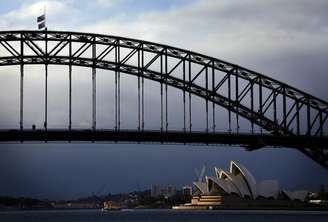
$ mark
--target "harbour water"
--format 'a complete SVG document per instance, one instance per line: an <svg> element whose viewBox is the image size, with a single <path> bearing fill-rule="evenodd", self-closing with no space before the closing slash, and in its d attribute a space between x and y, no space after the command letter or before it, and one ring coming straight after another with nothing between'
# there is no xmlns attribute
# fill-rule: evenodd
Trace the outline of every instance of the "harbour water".
<svg viewBox="0 0 328 222"><path fill-rule="evenodd" d="M57 221L64 222L68 221L91 222L89 221L99 222L112 221L110 222L127 221L139 222L143 221L166 222L198 221L210 222L214 221L225 222L239 222L244 221L255 222L289 222L293 221L302 222L328 222L328 212L318 211L241 211L237 210L229 211L185 211L163 210L134 210L112 211L90 210L45 210L43 211L12 211L0 212L0 221L7 222L15 222L22 221L27 222L42 221L53 222Z"/></svg>

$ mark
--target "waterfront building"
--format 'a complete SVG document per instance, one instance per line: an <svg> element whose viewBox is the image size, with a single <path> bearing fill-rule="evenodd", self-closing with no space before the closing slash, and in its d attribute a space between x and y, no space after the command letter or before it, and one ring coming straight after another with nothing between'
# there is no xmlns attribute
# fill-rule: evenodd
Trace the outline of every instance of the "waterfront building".
<svg viewBox="0 0 328 222"><path fill-rule="evenodd" d="M251 172L247 170L247 168L235 161L230 161L229 171L225 171L216 167L214 168L215 176L205 176L205 179L201 179L193 183L196 189L193 196L190 204L186 204L182 206L176 207L181 209L192 208L198 208L202 209L207 207L229 206L242 207L254 205L255 206L261 202L261 206L268 205L282 205L291 203L281 201L282 199L276 200L282 196L284 200L292 201L296 200L303 203L306 199L309 192L304 190L292 192L284 190L280 192L279 183L275 180L266 180L257 182Z"/></svg>
<svg viewBox="0 0 328 222"><path fill-rule="evenodd" d="M257 182L254 177L247 168L240 164L234 161L230 161L229 171L225 171L221 169L215 167L215 177L205 176L205 181L201 181L193 182L197 190L195 194L206 195L235 195L245 199L255 199L262 198L273 199L277 199L279 194L279 186L278 181L274 180L266 180ZM305 191L303 192L296 192L295 194L298 199L303 200ZM286 196L295 199L293 195L295 193L289 193L287 192Z"/></svg>

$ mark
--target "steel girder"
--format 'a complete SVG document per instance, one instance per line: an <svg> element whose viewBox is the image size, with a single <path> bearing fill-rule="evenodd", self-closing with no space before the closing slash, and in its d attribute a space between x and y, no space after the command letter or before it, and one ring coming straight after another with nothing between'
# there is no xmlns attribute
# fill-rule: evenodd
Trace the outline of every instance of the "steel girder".
<svg viewBox="0 0 328 222"><path fill-rule="evenodd" d="M231 63L197 53L165 45L139 40L115 36L72 32L50 31L1 31L0 36L0 44L6 53L0 55L0 66L15 65L21 65L21 76L25 75L22 67L26 64L48 64L89 67L93 69L93 79L95 79L96 69L103 69L115 71L115 78L119 78L121 72L137 76L139 85L140 78L144 78L159 82L161 87L169 85L184 91L184 100L187 93L196 95L206 100L206 113L208 117L208 102L216 104L227 109L229 113L229 130L231 130L231 115L235 115L237 133L239 128L239 116L243 117L251 122L253 131L254 123L274 135L304 135L314 137L326 137L328 129L328 103L293 87L264 75ZM314 159L323 158L327 167L328 165L325 147L296 147L304 153ZM143 108L139 108L138 116L140 128L143 128ZM167 109L166 111L165 123L162 115L162 129L167 129ZM191 131L191 107L189 103L189 130ZM119 105L117 109L116 124L119 130ZM96 128L95 116L93 116L93 128ZM215 118L213 118L213 130L215 133ZM184 129L188 128L184 116ZM21 129L23 129L22 119L23 115L21 111ZM209 125L207 116L207 131ZM93 86L95 90L95 81Z"/></svg>
<svg viewBox="0 0 328 222"><path fill-rule="evenodd" d="M297 147L305 144L314 147L327 142L328 138L322 138L318 139L306 136L286 136L266 134L233 133L225 132L214 132L205 133L201 131L186 132L180 131L175 131L163 132L159 130L146 130L142 131L134 130L122 130L118 131L113 129L99 129L95 130L91 129L74 129L70 130L66 129L48 129L46 132L44 129L26 130L21 131L18 129L16 130L0 130L0 143L9 143L25 141L33 142L37 141L54 142L62 141L63 142L80 142L85 141L100 142L120 142L141 143L139 142L152 143L179 144L185 144L216 145L221 144L235 146L253 147L258 146L269 145L272 147Z"/></svg>

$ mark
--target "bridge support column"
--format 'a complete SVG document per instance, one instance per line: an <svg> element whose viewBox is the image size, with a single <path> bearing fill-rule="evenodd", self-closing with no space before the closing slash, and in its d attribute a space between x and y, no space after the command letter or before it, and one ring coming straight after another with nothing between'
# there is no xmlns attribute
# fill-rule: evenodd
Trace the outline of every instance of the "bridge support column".
<svg viewBox="0 0 328 222"><path fill-rule="evenodd" d="M192 104L191 93L191 89L190 91L191 86L190 85L188 86L189 90L189 132L193 131L192 130ZM190 59L191 61L191 57L189 54L188 69L188 74L189 82L191 82L191 63Z"/></svg>
<svg viewBox="0 0 328 222"><path fill-rule="evenodd" d="M117 66L115 72L115 129L116 131L120 130L120 77L119 66ZM115 60L116 64L120 64L120 50L119 41L117 41L115 49Z"/></svg>
<svg viewBox="0 0 328 222"><path fill-rule="evenodd" d="M165 61L165 129L167 133L168 129L168 87L167 83L168 67L168 63L167 50L166 48Z"/></svg>
<svg viewBox="0 0 328 222"><path fill-rule="evenodd" d="M73 129L72 128L72 67L73 66L69 65L69 130Z"/></svg>
<svg viewBox="0 0 328 222"><path fill-rule="evenodd" d="M229 71L228 76L228 98L229 102L228 117L229 131L231 134L231 111L232 107L231 100L231 75Z"/></svg>
<svg viewBox="0 0 328 222"><path fill-rule="evenodd" d="M207 93L206 98L205 104L206 104L205 110L206 112L206 133L210 132L209 131L209 123L208 108L208 95L209 97L208 90L208 67L206 67L205 72L205 84Z"/></svg>
<svg viewBox="0 0 328 222"><path fill-rule="evenodd" d="M24 102L24 66L22 63L20 66L20 130L23 130L24 126L23 128L23 116L24 112L23 110Z"/></svg>
<svg viewBox="0 0 328 222"><path fill-rule="evenodd" d="M163 125L164 120L163 113L163 57L161 54L160 59L160 70L161 74L160 89L160 98L161 96L160 100L161 118L161 131L162 133L164 128Z"/></svg>
<svg viewBox="0 0 328 222"><path fill-rule="evenodd" d="M23 37L21 34L20 47L20 51L21 59L20 57L21 62L20 67L20 130L22 131L24 127L23 124L24 119L23 118L24 112L23 108L24 104L24 59L23 61L24 53L24 46Z"/></svg>
<svg viewBox="0 0 328 222"><path fill-rule="evenodd" d="M139 73L137 78L138 82L137 84L138 84L137 88L138 87L137 91L138 89L138 131L140 131L141 127L141 111L140 100L141 102L140 95L140 73ZM138 67L139 71L141 67L140 53L140 50L138 50Z"/></svg>
<svg viewBox="0 0 328 222"><path fill-rule="evenodd" d="M94 67L92 70L92 126L93 130L96 130L96 70Z"/></svg>
<svg viewBox="0 0 328 222"><path fill-rule="evenodd" d="M183 130L185 134L186 131L186 92L187 91L183 90L183 115L184 125ZM185 80L186 82L186 78L185 74L186 76L185 63L185 59L183 62L183 77L184 87L186 87Z"/></svg>
<svg viewBox="0 0 328 222"><path fill-rule="evenodd" d="M118 115L117 111L118 111L117 107L118 103L117 98L117 78L118 74L117 76L117 71L115 71L115 131L119 130L118 129L118 118L117 120ZM115 51L117 51L116 49ZM116 53L117 55L117 52Z"/></svg>
<svg viewBox="0 0 328 222"><path fill-rule="evenodd" d="M93 68L92 66L92 128L95 132L96 128L96 60L96 45L97 44L93 43L92 48Z"/></svg>
<svg viewBox="0 0 328 222"><path fill-rule="evenodd" d="M70 35L69 42L69 55L70 59L69 68L69 124L68 122L69 131L71 131L72 127L72 58L71 60L72 54L72 38Z"/></svg>
<svg viewBox="0 0 328 222"><path fill-rule="evenodd" d="M254 112L254 86L252 82L251 86L251 90L250 88L251 92L250 95L251 107L251 111ZM254 116L251 120L251 133L254 134Z"/></svg>
<svg viewBox="0 0 328 222"><path fill-rule="evenodd" d="M145 112L144 109L144 79L142 76L141 81L141 94L142 100L141 98L142 102L142 107L141 105L142 109L141 111L142 113L142 117L141 115L142 119L142 123L141 121L142 127L142 131L143 131L145 126L144 113Z"/></svg>
<svg viewBox="0 0 328 222"><path fill-rule="evenodd" d="M236 107L237 111L238 111L239 111L239 84L238 71L239 70L235 69L235 97L236 105L235 103ZM239 116L238 112L236 112L236 132L239 133Z"/></svg>
<svg viewBox="0 0 328 222"><path fill-rule="evenodd" d="M45 67L45 113L44 126L45 130L47 130L47 126L48 112L48 64L46 64Z"/></svg>
<svg viewBox="0 0 328 222"><path fill-rule="evenodd" d="M145 123L144 116L144 76L143 78L144 73L143 72L145 66L144 62L145 63L144 46L142 43L141 50L141 65L142 69L141 86L141 128L143 132L144 130Z"/></svg>
<svg viewBox="0 0 328 222"><path fill-rule="evenodd" d="M213 100L212 101L212 126L214 134L216 130L216 124L215 109L215 104ZM215 76L214 61L212 64L212 90L214 93L215 89Z"/></svg>
<svg viewBox="0 0 328 222"><path fill-rule="evenodd" d="M47 29L46 27L46 31L45 38L46 38L45 45L45 52L46 56L45 71L46 75L45 82L45 97L44 118L44 128L47 132L48 126L48 34Z"/></svg>
<svg viewBox="0 0 328 222"><path fill-rule="evenodd" d="M48 37L47 30L46 28L45 39L45 53L46 57L45 68L45 114L44 125L45 131L47 131L48 109Z"/></svg>

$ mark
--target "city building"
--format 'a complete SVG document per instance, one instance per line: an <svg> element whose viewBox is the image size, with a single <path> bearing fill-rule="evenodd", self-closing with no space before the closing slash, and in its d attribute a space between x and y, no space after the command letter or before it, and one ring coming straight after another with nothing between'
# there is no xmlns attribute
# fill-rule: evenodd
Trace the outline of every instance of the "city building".
<svg viewBox="0 0 328 222"><path fill-rule="evenodd" d="M182 194L185 196L192 196L192 187L190 186L183 186L182 189Z"/></svg>
<svg viewBox="0 0 328 222"><path fill-rule="evenodd" d="M172 196L176 195L176 187L171 185L162 187L160 185L154 184L152 185L151 186L151 197L156 198L162 196L166 198L172 197Z"/></svg>
<svg viewBox="0 0 328 222"><path fill-rule="evenodd" d="M161 190L160 186L156 184L152 184L151 187L151 197L157 197L161 195Z"/></svg>
<svg viewBox="0 0 328 222"><path fill-rule="evenodd" d="M171 197L175 195L176 195L176 187L174 186L170 186L172 185L168 186L167 187L166 193L164 193L164 196L167 197Z"/></svg>

